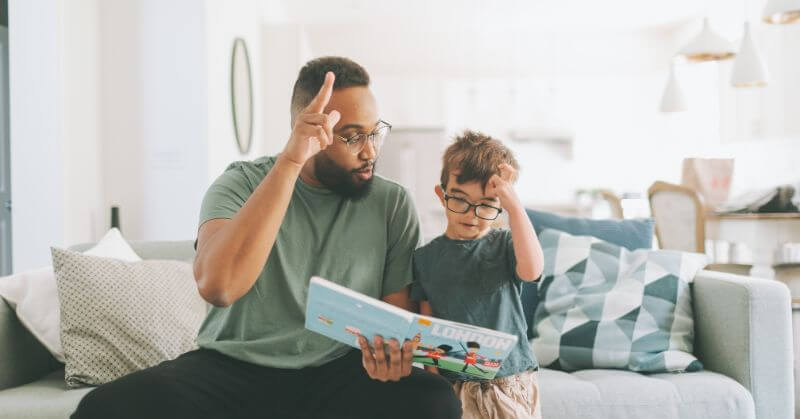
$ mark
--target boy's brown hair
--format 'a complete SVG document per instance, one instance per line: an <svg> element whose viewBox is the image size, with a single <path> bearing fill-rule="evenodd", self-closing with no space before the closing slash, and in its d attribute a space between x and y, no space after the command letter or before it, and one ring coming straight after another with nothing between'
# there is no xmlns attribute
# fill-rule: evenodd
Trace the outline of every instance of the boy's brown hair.
<svg viewBox="0 0 800 419"><path fill-rule="evenodd" d="M473 181L480 181L483 189L493 174L499 174L499 165L506 163L518 171L519 166L512 152L500 141L482 133L468 130L455 138L455 142L446 149L443 158L443 165L440 179L442 188L446 190L451 171L460 171L455 180L459 183L467 183Z"/></svg>

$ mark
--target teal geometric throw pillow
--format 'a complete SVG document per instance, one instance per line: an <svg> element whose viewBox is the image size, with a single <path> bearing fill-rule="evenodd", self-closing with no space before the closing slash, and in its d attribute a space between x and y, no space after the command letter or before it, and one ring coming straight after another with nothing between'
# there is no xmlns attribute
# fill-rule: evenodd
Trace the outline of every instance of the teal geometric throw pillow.
<svg viewBox="0 0 800 419"><path fill-rule="evenodd" d="M652 373L697 371L702 369L702 364L693 355L694 327L690 285L698 271L706 267L706 258L702 254L663 250L657 251L643 249L634 251L588 236L575 236L547 228L539 236L545 257L544 272L538 288L539 302L534 317L534 328L531 343L539 364L544 367L568 371L597 368L613 368Z"/></svg>

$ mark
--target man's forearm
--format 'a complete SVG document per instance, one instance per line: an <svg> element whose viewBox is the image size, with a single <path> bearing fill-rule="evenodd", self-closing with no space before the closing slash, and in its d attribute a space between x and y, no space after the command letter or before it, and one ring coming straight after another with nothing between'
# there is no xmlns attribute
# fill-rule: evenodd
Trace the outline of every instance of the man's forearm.
<svg viewBox="0 0 800 419"><path fill-rule="evenodd" d="M231 304L250 290L266 263L287 210L301 166L279 158L269 172L235 216L209 237L199 241L195 263L195 274L201 293L205 299L215 305L226 306Z"/></svg>

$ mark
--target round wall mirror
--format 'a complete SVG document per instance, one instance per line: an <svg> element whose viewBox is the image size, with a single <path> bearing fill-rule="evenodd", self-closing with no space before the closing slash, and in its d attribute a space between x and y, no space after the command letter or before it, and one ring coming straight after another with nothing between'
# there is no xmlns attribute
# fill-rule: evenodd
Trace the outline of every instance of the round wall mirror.
<svg viewBox="0 0 800 419"><path fill-rule="evenodd" d="M233 45L231 60L231 96L233 123L235 136L240 153L245 154L249 152L252 140L253 112L253 105L251 71L249 56L245 41L241 38L235 38Z"/></svg>

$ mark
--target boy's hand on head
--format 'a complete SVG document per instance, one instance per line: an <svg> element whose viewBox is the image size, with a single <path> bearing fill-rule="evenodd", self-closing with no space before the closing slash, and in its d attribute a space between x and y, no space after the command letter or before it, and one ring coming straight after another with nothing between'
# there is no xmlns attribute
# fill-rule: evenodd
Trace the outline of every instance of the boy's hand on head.
<svg viewBox="0 0 800 419"><path fill-rule="evenodd" d="M494 174L487 183L486 190L487 196L499 198L503 207L507 208L510 206L520 204L515 190L513 187L513 182L518 172L510 165L505 163L498 166L499 174Z"/></svg>

